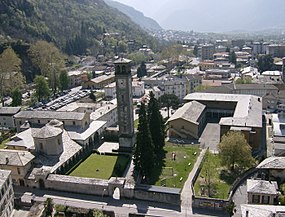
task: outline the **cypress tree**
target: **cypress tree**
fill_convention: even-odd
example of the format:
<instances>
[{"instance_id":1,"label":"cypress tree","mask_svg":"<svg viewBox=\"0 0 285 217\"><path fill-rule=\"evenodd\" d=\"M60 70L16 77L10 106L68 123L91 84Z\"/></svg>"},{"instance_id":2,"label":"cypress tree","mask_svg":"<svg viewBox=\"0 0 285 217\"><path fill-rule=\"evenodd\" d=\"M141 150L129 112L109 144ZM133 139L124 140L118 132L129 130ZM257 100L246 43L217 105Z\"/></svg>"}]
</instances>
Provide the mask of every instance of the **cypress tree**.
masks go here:
<instances>
[{"instance_id":1,"label":"cypress tree","mask_svg":"<svg viewBox=\"0 0 285 217\"><path fill-rule=\"evenodd\" d=\"M152 171L154 167L154 151L153 144L149 128L145 105L142 103L140 108L139 115L139 120L137 137L137 141L135 150L134 155L134 162L135 170L139 172L141 174L145 181L149 180L150 177L152 173Z\"/></svg>"},{"instance_id":2,"label":"cypress tree","mask_svg":"<svg viewBox=\"0 0 285 217\"><path fill-rule=\"evenodd\" d=\"M161 114L159 110L159 105L157 99L155 99L153 92L150 92L150 98L148 108L148 118L150 131L152 140L153 140L155 155L156 153L156 158L159 159L159 156L161 153L165 144L165 139L163 119Z\"/></svg>"}]
</instances>

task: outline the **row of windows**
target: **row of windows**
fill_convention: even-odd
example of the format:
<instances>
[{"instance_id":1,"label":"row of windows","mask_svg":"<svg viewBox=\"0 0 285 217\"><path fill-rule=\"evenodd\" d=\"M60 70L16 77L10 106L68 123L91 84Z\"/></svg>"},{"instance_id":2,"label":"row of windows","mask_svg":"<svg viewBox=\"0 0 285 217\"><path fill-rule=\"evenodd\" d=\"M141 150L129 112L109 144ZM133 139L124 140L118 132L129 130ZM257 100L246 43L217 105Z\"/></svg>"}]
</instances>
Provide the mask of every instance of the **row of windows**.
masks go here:
<instances>
[{"instance_id":1,"label":"row of windows","mask_svg":"<svg viewBox=\"0 0 285 217\"><path fill-rule=\"evenodd\" d=\"M40 124L41 122L41 120L37 120L37 123ZM19 125L22 125L22 121L19 121ZM73 125L76 125L76 123L77 122L73 121ZM66 124L64 123L66 122L62 121L63 124ZM47 122L49 122L48 120ZM1 122L0 124L1 126ZM87 122L86 121L86 123L87 123ZM85 125L86 125L86 124L85 123Z\"/></svg>"}]
</instances>

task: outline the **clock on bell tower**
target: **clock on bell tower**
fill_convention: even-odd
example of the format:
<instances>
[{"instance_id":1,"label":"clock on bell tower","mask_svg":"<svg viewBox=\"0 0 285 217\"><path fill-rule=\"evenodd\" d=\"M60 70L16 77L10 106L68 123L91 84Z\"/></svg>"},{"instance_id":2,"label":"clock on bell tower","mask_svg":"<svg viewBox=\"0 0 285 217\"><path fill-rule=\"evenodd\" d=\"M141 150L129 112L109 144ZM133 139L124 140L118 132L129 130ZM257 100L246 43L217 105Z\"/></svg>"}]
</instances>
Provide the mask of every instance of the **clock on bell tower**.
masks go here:
<instances>
[{"instance_id":1,"label":"clock on bell tower","mask_svg":"<svg viewBox=\"0 0 285 217\"><path fill-rule=\"evenodd\" d=\"M115 66L115 76L116 84L117 104L118 120L119 130L119 149L124 150L131 150L135 144L134 121L133 109L132 86L131 64L131 60L120 58L114 62Z\"/></svg>"}]
</instances>

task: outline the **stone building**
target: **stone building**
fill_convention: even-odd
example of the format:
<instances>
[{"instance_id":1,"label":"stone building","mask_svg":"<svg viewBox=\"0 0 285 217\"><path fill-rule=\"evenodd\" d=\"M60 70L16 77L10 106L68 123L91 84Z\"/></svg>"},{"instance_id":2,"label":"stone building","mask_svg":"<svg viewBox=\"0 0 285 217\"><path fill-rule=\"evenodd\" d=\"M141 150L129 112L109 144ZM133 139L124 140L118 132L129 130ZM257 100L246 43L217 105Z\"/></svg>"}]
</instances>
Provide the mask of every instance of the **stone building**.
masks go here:
<instances>
[{"instance_id":1,"label":"stone building","mask_svg":"<svg viewBox=\"0 0 285 217\"><path fill-rule=\"evenodd\" d=\"M206 106L206 115L207 119L214 120L218 121L221 131L221 137L229 131L238 131L243 133L248 142L254 150L259 149L260 145L261 138L262 120L262 101L260 97L250 95L228 94L202 93L195 92L187 95L184 99L187 103L188 102L196 101Z\"/></svg>"},{"instance_id":2,"label":"stone building","mask_svg":"<svg viewBox=\"0 0 285 217\"><path fill-rule=\"evenodd\" d=\"M22 107L0 107L0 128L9 128L7 129L15 128L14 119L14 117L13 116L19 112L20 112L21 108Z\"/></svg>"},{"instance_id":3,"label":"stone building","mask_svg":"<svg viewBox=\"0 0 285 217\"><path fill-rule=\"evenodd\" d=\"M278 196L280 193L278 190L278 186L276 181L257 180L249 179L247 181L247 187L248 203L251 204L268 204L272 205L277 203Z\"/></svg>"},{"instance_id":4,"label":"stone building","mask_svg":"<svg viewBox=\"0 0 285 217\"><path fill-rule=\"evenodd\" d=\"M22 125L27 121L28 121L32 128L33 127L39 127L43 126L53 119L59 120L59 121L63 122L64 127L76 127L81 129L85 129L89 126L90 122L90 113L71 112L45 111L22 111L15 115L14 115L17 132L19 132Z\"/></svg>"},{"instance_id":5,"label":"stone building","mask_svg":"<svg viewBox=\"0 0 285 217\"><path fill-rule=\"evenodd\" d=\"M0 216L3 217L10 217L12 213L14 205L14 191L12 186L11 171L4 170L0 170Z\"/></svg>"},{"instance_id":6,"label":"stone building","mask_svg":"<svg viewBox=\"0 0 285 217\"><path fill-rule=\"evenodd\" d=\"M203 45L201 49L201 56L202 60L211 60L213 59L213 55L215 52L215 46L211 44L205 44L207 45Z\"/></svg>"},{"instance_id":7,"label":"stone building","mask_svg":"<svg viewBox=\"0 0 285 217\"><path fill-rule=\"evenodd\" d=\"M169 127L168 133L169 137L180 137L186 139L186 138L193 139L199 139L200 136L204 128L206 120L206 106L198 102L194 101L187 103L176 111L169 119L167 123Z\"/></svg>"},{"instance_id":8,"label":"stone building","mask_svg":"<svg viewBox=\"0 0 285 217\"><path fill-rule=\"evenodd\" d=\"M92 79L84 82L82 84L82 88L87 89L101 89L105 87L106 85L110 84L115 81L115 75L113 74L109 75L103 75Z\"/></svg>"},{"instance_id":9,"label":"stone building","mask_svg":"<svg viewBox=\"0 0 285 217\"><path fill-rule=\"evenodd\" d=\"M0 150L0 169L9 170L11 171L11 175L12 179L14 185L18 185L25 186L26 184L25 177L28 173L32 167L32 163L35 157L33 154L27 151L23 151L11 150L4 149Z\"/></svg>"},{"instance_id":10,"label":"stone building","mask_svg":"<svg viewBox=\"0 0 285 217\"><path fill-rule=\"evenodd\" d=\"M265 172L269 178L269 180L276 180L276 179L281 183L283 183L285 180L285 157L277 157L273 156L268 158L267 158L260 163L257 167L261 172Z\"/></svg>"}]
</instances>

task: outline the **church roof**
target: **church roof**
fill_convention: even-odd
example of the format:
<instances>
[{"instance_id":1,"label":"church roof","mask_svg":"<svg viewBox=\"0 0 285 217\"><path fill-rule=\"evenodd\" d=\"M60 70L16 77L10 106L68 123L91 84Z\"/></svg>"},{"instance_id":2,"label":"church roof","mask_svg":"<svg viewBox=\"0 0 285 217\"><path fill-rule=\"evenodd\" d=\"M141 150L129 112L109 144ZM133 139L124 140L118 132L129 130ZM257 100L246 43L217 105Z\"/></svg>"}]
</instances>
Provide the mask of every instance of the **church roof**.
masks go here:
<instances>
[{"instance_id":1,"label":"church roof","mask_svg":"<svg viewBox=\"0 0 285 217\"><path fill-rule=\"evenodd\" d=\"M55 127L47 125L39 129L35 128L33 129L32 134L33 137L36 138L44 139L58 136L59 135L63 133L62 129Z\"/></svg>"}]
</instances>

